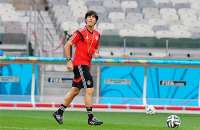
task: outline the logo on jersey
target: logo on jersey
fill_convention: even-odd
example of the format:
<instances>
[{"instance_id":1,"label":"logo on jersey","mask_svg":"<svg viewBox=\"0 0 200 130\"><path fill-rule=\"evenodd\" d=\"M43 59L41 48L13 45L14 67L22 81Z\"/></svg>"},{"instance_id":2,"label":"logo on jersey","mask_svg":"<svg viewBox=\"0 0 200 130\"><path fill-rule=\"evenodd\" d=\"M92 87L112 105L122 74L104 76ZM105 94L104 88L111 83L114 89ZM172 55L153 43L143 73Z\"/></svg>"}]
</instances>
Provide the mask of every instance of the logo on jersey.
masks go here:
<instances>
[{"instance_id":1,"label":"logo on jersey","mask_svg":"<svg viewBox=\"0 0 200 130\"><path fill-rule=\"evenodd\" d=\"M89 79L87 82L87 85L91 86L89 85L91 85L91 81Z\"/></svg>"},{"instance_id":2,"label":"logo on jersey","mask_svg":"<svg viewBox=\"0 0 200 130\"><path fill-rule=\"evenodd\" d=\"M88 34L86 37L87 41L89 38Z\"/></svg>"},{"instance_id":3,"label":"logo on jersey","mask_svg":"<svg viewBox=\"0 0 200 130\"><path fill-rule=\"evenodd\" d=\"M99 38L99 36L95 36L95 37L96 42Z\"/></svg>"}]
</instances>

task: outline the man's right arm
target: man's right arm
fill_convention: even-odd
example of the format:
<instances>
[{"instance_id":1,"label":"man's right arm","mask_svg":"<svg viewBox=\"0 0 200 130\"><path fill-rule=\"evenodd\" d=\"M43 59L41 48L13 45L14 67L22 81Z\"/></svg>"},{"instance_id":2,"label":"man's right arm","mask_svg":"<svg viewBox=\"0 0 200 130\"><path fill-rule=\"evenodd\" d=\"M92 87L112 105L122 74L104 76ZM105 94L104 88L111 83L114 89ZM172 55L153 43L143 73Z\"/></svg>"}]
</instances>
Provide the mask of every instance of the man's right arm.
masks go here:
<instances>
[{"instance_id":1,"label":"man's right arm","mask_svg":"<svg viewBox=\"0 0 200 130\"><path fill-rule=\"evenodd\" d=\"M65 47L65 54L66 58L71 59L71 51L72 43L70 39L66 44Z\"/></svg>"},{"instance_id":2,"label":"man's right arm","mask_svg":"<svg viewBox=\"0 0 200 130\"><path fill-rule=\"evenodd\" d=\"M67 59L67 66L68 70L73 70L73 66L71 58L71 49L72 45L75 45L76 46L80 39L80 37L79 33L75 32L72 36L67 42L65 45L64 49L65 51L65 55Z\"/></svg>"},{"instance_id":3,"label":"man's right arm","mask_svg":"<svg viewBox=\"0 0 200 130\"><path fill-rule=\"evenodd\" d=\"M71 49L70 48L72 47L72 43L70 39L65 45L64 49L65 51L65 55L67 59L66 63L67 61L67 69L69 70L73 70L73 66L71 58L71 54L70 56L71 52Z\"/></svg>"}]
</instances>

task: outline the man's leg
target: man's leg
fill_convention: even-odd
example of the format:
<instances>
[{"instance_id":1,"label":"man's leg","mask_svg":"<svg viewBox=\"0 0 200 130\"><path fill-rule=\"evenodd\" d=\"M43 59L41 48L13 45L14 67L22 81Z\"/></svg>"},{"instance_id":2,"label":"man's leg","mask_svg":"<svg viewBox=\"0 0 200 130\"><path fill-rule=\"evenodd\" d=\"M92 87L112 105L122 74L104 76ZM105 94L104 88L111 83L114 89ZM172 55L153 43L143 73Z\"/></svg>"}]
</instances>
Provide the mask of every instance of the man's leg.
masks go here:
<instances>
[{"instance_id":1,"label":"man's leg","mask_svg":"<svg viewBox=\"0 0 200 130\"><path fill-rule=\"evenodd\" d=\"M92 101L93 103L92 99L94 91L94 88L86 88L85 99L84 97L85 105L86 109L88 113L88 117L89 119L93 118L92 107Z\"/></svg>"},{"instance_id":2,"label":"man's leg","mask_svg":"<svg viewBox=\"0 0 200 130\"><path fill-rule=\"evenodd\" d=\"M92 112L92 102L94 90L93 86L92 88L86 88L85 100L84 98L86 108L88 115L88 124L91 125L99 125L103 124L103 122L99 120L97 120L94 116Z\"/></svg>"},{"instance_id":3,"label":"man's leg","mask_svg":"<svg viewBox=\"0 0 200 130\"><path fill-rule=\"evenodd\" d=\"M74 97L78 95L80 91L80 88L76 87L72 87L65 96L63 105L67 106L71 103L74 98Z\"/></svg>"},{"instance_id":4,"label":"man's leg","mask_svg":"<svg viewBox=\"0 0 200 130\"><path fill-rule=\"evenodd\" d=\"M54 117L59 124L63 124L63 114L67 106L71 103L75 96L79 94L80 90L80 89L76 87L72 87L65 96L64 101L64 103L60 105L59 109L55 112L53 114Z\"/></svg>"}]
</instances>

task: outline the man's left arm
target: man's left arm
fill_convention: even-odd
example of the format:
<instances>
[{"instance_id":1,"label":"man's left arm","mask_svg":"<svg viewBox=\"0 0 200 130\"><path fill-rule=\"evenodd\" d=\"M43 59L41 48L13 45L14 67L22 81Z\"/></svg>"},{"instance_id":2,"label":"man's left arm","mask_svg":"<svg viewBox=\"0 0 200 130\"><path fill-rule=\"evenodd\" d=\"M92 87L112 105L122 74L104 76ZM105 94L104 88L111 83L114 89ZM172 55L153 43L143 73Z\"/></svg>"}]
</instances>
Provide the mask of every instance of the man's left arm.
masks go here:
<instances>
[{"instance_id":1,"label":"man's left arm","mask_svg":"<svg viewBox=\"0 0 200 130\"><path fill-rule=\"evenodd\" d=\"M99 45L100 47L99 43L100 45L100 34L95 48L94 58L95 57L96 58L100 57L99 51L100 49Z\"/></svg>"}]
</instances>

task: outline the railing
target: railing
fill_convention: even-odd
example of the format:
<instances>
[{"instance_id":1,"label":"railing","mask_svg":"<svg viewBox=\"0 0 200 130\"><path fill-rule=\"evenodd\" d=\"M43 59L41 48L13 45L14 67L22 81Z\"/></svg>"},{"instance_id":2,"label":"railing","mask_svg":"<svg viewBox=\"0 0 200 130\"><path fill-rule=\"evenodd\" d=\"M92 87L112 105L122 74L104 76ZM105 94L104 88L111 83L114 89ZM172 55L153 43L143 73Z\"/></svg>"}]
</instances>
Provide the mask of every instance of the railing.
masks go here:
<instances>
[{"instance_id":1,"label":"railing","mask_svg":"<svg viewBox=\"0 0 200 130\"><path fill-rule=\"evenodd\" d=\"M146 100L147 78L147 68L150 66L167 67L171 67L190 68L200 68L200 60L192 60L178 59L180 60L174 59L157 59L137 58L106 58L100 57L102 58L97 58L92 60L92 64L97 65L115 65L135 66L144 66L144 73L143 90L142 101L144 106L146 104ZM8 64L13 63L19 63L42 64L65 64L67 60L66 58L43 57L23 57L7 56L4 56L0 57L0 63L4 63ZM34 94L35 88L35 79L34 66L33 64L31 91L31 103L34 107L34 104L37 104L35 100L35 98L36 98ZM200 101L200 97L196 100ZM122 107L126 106L127 105L122 105ZM131 106L129 106L125 108L129 108ZM180 108L183 110L185 109ZM197 108L198 110L200 109L198 108ZM121 106L116 106L119 107Z\"/></svg>"},{"instance_id":2,"label":"railing","mask_svg":"<svg viewBox=\"0 0 200 130\"><path fill-rule=\"evenodd\" d=\"M114 65L133 65L152 66L166 66L183 67L187 67L189 66L193 68L199 68L200 66L200 60L195 60L175 59L157 59L139 58L95 58L97 59L93 59L92 62L93 64L97 64ZM31 63L31 64L35 63L54 64L62 64L66 63L67 58L49 57L28 57L2 56L4 57L0 57L0 61L4 63Z\"/></svg>"}]
</instances>

